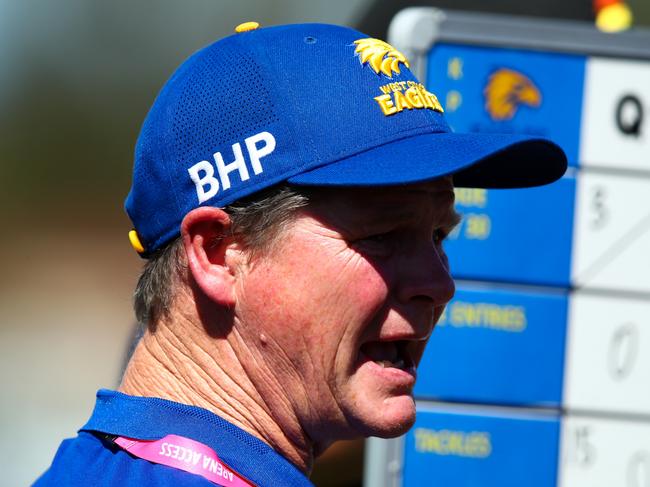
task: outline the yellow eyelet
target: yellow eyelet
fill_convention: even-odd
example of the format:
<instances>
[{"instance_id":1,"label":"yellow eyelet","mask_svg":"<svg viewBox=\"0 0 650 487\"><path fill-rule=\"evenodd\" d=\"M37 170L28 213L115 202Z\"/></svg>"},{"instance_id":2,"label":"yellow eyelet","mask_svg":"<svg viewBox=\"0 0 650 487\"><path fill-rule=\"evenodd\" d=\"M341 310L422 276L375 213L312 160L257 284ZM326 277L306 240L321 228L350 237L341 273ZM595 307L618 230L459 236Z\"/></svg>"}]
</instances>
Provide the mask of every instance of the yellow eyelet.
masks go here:
<instances>
[{"instance_id":1,"label":"yellow eyelet","mask_svg":"<svg viewBox=\"0 0 650 487\"><path fill-rule=\"evenodd\" d=\"M144 252L145 250L142 244L136 231L137 230L130 230L128 236L129 236L129 240L133 248L140 254Z\"/></svg>"},{"instance_id":2,"label":"yellow eyelet","mask_svg":"<svg viewBox=\"0 0 650 487\"><path fill-rule=\"evenodd\" d=\"M257 22L253 21L248 21L250 22L245 22L238 25L234 29L236 33L241 33L250 31L258 29L261 25Z\"/></svg>"}]
</instances>

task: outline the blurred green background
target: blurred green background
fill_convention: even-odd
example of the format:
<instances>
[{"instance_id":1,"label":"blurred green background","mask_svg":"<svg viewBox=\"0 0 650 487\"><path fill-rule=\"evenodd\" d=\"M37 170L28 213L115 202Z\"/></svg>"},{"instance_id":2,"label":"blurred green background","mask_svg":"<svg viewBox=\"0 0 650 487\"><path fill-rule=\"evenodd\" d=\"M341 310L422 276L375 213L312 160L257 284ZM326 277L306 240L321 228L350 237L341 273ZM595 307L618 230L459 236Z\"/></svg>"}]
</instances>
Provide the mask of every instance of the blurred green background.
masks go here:
<instances>
[{"instance_id":1,"label":"blurred green background","mask_svg":"<svg viewBox=\"0 0 650 487\"><path fill-rule=\"evenodd\" d=\"M511 1L477 2L398 2L362 0L329 0L325 2L243 0L238 2L208 0L174 1L0 0L0 223L3 232L0 247L0 373L2 392L0 399L0 483L5 486L28 485L47 467L62 438L73 436L90 414L97 387L116 387L133 326L130 296L142 264L126 240L130 225L121 207L129 186L133 149L140 125L159 88L182 60L199 48L232 32L234 25L255 19L264 25L311 21L356 25L372 35L384 36L387 22L398 8L411 4L464 7L522 14L530 7L535 15L562 16L579 19L589 15L590 1L520 3ZM314 477L317 485L358 485L361 474L361 442L333 449L324 458ZM650 25L650 4L645 0L630 1L638 24Z\"/></svg>"},{"instance_id":2,"label":"blurred green background","mask_svg":"<svg viewBox=\"0 0 650 487\"><path fill-rule=\"evenodd\" d=\"M133 150L141 122L160 87L178 65L195 50L232 32L237 23L255 19L264 25L308 21L353 24L366 0L329 0L326 4L291 1L133 1L47 0L0 1L0 221L2 232L0 259L0 376L3 390L0 399L0 486L28 485L47 468L62 438L73 436L90 415L98 387L116 387L134 322L130 298L142 263L130 246L126 235L131 226L121 207L129 187ZM356 456L345 457L360 478L362 456L357 442Z\"/></svg>"}]
</instances>

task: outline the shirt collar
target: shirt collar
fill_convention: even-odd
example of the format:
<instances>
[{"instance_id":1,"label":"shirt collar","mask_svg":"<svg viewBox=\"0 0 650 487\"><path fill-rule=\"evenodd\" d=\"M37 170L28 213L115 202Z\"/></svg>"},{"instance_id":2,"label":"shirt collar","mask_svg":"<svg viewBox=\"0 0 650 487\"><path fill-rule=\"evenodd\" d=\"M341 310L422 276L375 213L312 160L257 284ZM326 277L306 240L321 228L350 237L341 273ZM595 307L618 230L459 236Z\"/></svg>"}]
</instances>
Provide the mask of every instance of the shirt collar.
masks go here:
<instances>
[{"instance_id":1,"label":"shirt collar","mask_svg":"<svg viewBox=\"0 0 650 487\"><path fill-rule=\"evenodd\" d=\"M257 485L283 485L312 487L313 485L300 470L265 443L248 433L211 412L201 408L182 404L158 398L130 396L119 392L102 389L97 392L97 401L91 418L80 430L94 431L131 438L145 440L157 440L169 434L183 436L205 444L214 450L222 461Z\"/></svg>"}]
</instances>

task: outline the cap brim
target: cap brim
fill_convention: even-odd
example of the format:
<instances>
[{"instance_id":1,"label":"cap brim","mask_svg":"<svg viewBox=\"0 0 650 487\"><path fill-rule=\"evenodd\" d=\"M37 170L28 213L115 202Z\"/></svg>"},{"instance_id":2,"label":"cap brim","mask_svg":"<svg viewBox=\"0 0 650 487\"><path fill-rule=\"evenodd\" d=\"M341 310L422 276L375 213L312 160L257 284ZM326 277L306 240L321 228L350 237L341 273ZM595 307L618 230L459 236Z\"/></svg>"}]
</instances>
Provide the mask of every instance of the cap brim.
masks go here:
<instances>
[{"instance_id":1,"label":"cap brim","mask_svg":"<svg viewBox=\"0 0 650 487\"><path fill-rule=\"evenodd\" d=\"M322 186L384 186L408 184L426 181L453 174L454 184L459 187L502 188L531 187L550 183L562 177L567 167L567 160L562 148L547 140L523 135L432 133L405 138L386 144L289 178L287 182L299 185Z\"/></svg>"}]
</instances>

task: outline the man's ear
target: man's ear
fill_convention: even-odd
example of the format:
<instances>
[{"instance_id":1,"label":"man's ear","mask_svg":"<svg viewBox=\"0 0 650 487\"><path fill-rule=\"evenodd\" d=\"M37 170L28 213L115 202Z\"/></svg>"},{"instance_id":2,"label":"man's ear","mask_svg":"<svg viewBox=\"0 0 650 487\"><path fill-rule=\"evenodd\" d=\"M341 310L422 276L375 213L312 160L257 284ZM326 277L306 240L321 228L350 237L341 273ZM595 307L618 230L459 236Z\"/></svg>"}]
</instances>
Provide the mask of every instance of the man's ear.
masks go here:
<instances>
[{"instance_id":1,"label":"man's ear","mask_svg":"<svg viewBox=\"0 0 650 487\"><path fill-rule=\"evenodd\" d=\"M195 282L205 295L214 302L223 306L232 307L235 303L234 285L235 281L234 275L226 264L226 250L233 243L230 234L231 221L228 214L220 208L208 207L199 207L186 214L181 224L181 236L187 257L188 267Z\"/></svg>"}]
</instances>

